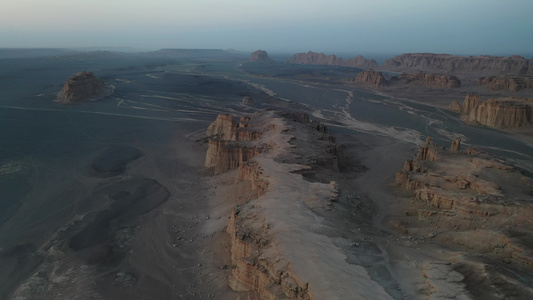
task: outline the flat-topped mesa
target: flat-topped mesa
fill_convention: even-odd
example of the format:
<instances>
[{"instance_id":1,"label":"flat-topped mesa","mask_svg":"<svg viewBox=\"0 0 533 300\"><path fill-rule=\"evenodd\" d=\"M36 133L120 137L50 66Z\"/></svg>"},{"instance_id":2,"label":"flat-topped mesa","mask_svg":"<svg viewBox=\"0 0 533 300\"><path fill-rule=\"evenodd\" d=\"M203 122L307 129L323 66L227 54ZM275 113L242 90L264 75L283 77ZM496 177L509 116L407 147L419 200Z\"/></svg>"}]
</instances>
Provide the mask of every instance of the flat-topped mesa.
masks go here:
<instances>
[{"instance_id":1,"label":"flat-topped mesa","mask_svg":"<svg viewBox=\"0 0 533 300\"><path fill-rule=\"evenodd\" d=\"M458 136L452 143L450 148L450 152L453 153L460 153L460 146L461 140Z\"/></svg>"},{"instance_id":2,"label":"flat-topped mesa","mask_svg":"<svg viewBox=\"0 0 533 300\"><path fill-rule=\"evenodd\" d=\"M272 63L274 62L269 56L267 52L263 50L257 50L252 53L249 61L251 62L266 63Z\"/></svg>"},{"instance_id":3,"label":"flat-topped mesa","mask_svg":"<svg viewBox=\"0 0 533 300\"><path fill-rule=\"evenodd\" d=\"M226 114L219 114L216 120L208 128L206 132L209 143L205 163L205 167L212 170L217 174L239 167L242 163L247 161L252 157L263 151L263 147L251 142L256 140L261 136L260 132L255 131L249 128L250 117L242 116L240 122L233 121L233 116Z\"/></svg>"},{"instance_id":4,"label":"flat-topped mesa","mask_svg":"<svg viewBox=\"0 0 533 300\"><path fill-rule=\"evenodd\" d=\"M371 70L366 70L359 72L356 78L355 79L355 83L358 84L371 85L377 87L382 86L387 84L387 80L386 80L381 72L370 69Z\"/></svg>"},{"instance_id":5,"label":"flat-topped mesa","mask_svg":"<svg viewBox=\"0 0 533 300\"><path fill-rule=\"evenodd\" d=\"M66 103L76 103L94 100L101 98L111 93L111 88L104 85L92 72L82 71L71 76L65 83L62 90L58 94L56 100L57 102Z\"/></svg>"},{"instance_id":6,"label":"flat-topped mesa","mask_svg":"<svg viewBox=\"0 0 533 300\"><path fill-rule=\"evenodd\" d=\"M300 64L323 65L337 66L352 67L357 68L368 69L377 67L377 62L374 60L366 60L363 56L359 55L357 57L344 60L332 54L330 55L326 55L323 53L318 53L310 51L306 53L298 53L293 55L286 63L293 64Z\"/></svg>"},{"instance_id":7,"label":"flat-topped mesa","mask_svg":"<svg viewBox=\"0 0 533 300\"><path fill-rule=\"evenodd\" d=\"M466 96L462 106L454 101L448 108L461 114L461 121L470 125L479 125L497 128L508 128L529 127L533 125L533 98L510 97L500 98L492 98L485 101L482 101L480 96L470 94Z\"/></svg>"},{"instance_id":8,"label":"flat-topped mesa","mask_svg":"<svg viewBox=\"0 0 533 300\"><path fill-rule=\"evenodd\" d=\"M520 56L501 57L489 56L471 56L467 57L445 54L421 53L407 53L389 59L384 62L382 69L399 72L411 72L416 71L454 74L489 75L509 75L513 76L522 75L533 75L533 60L524 58Z\"/></svg>"},{"instance_id":9,"label":"flat-topped mesa","mask_svg":"<svg viewBox=\"0 0 533 300\"><path fill-rule=\"evenodd\" d=\"M492 76L485 77L481 77L476 80L477 85L483 86L492 91L505 90L515 92L526 89L533 89L533 77L527 77L523 76L519 77L512 77L504 76L500 77Z\"/></svg>"},{"instance_id":10,"label":"flat-topped mesa","mask_svg":"<svg viewBox=\"0 0 533 300\"><path fill-rule=\"evenodd\" d=\"M450 75L432 74L428 74L420 72L421 73L411 74L402 73L400 79L405 81L406 84L411 83L419 83L425 86L430 86L438 88L455 88L461 86L461 82L456 76Z\"/></svg>"}]
</instances>

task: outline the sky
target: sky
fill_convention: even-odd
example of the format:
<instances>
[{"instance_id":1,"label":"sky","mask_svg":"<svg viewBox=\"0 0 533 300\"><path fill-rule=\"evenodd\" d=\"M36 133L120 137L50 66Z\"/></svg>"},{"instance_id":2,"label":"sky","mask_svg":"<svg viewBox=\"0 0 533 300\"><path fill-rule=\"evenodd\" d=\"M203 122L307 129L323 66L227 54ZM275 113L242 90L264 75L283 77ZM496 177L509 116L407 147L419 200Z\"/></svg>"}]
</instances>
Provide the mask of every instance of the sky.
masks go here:
<instances>
[{"instance_id":1,"label":"sky","mask_svg":"<svg viewBox=\"0 0 533 300\"><path fill-rule=\"evenodd\" d=\"M126 0L3 0L0 6L0 48L66 48L89 47L131 47L147 50L166 48L196 48L235 49L245 51L263 50L289 53L313 51L330 53L392 53L425 52L471 55L482 54L494 55L533 54L533 0L332 0Z\"/></svg>"}]
</instances>

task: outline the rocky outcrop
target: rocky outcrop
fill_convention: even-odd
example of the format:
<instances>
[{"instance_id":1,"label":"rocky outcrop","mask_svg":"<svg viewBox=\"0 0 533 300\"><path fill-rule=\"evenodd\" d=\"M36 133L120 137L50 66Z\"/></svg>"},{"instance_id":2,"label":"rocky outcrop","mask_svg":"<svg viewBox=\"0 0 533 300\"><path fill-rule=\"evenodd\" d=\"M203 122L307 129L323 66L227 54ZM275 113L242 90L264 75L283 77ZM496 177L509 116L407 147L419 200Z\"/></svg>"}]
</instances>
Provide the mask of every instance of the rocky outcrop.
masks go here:
<instances>
[{"instance_id":1,"label":"rocky outcrop","mask_svg":"<svg viewBox=\"0 0 533 300\"><path fill-rule=\"evenodd\" d=\"M260 133L249 128L250 117L242 117L240 122L235 122L232 115L224 114L220 114L215 121L208 128L206 134L208 138L208 146L205 163L206 167L214 172L215 175L238 167L254 156L264 151L264 146L252 142L260 138Z\"/></svg>"},{"instance_id":2,"label":"rocky outcrop","mask_svg":"<svg viewBox=\"0 0 533 300\"><path fill-rule=\"evenodd\" d=\"M363 56L359 55L357 57L344 60L334 55L326 55L323 53L318 53L309 51L308 53L299 53L295 54L289 59L287 63L294 64L300 64L323 65L340 66L367 69L373 68L377 67L377 62L374 60L366 60Z\"/></svg>"},{"instance_id":3,"label":"rocky outcrop","mask_svg":"<svg viewBox=\"0 0 533 300\"><path fill-rule=\"evenodd\" d=\"M355 79L355 83L360 84L369 85L377 87L381 86L386 85L387 82L382 73L377 71L371 70L366 70L361 72L360 72Z\"/></svg>"},{"instance_id":4,"label":"rocky outcrop","mask_svg":"<svg viewBox=\"0 0 533 300\"><path fill-rule=\"evenodd\" d=\"M479 125L497 128L509 128L528 127L533 125L533 99L529 98L509 97L496 99L492 98L482 102L481 96L469 94L465 98L463 103L458 110L458 104L454 103L450 104L450 109L461 113L461 121L467 124L474 125Z\"/></svg>"},{"instance_id":5,"label":"rocky outcrop","mask_svg":"<svg viewBox=\"0 0 533 300\"><path fill-rule=\"evenodd\" d=\"M263 50L257 50L252 53L249 61L251 62L266 63L272 63L274 62L269 56L267 52Z\"/></svg>"},{"instance_id":6,"label":"rocky outcrop","mask_svg":"<svg viewBox=\"0 0 533 300\"><path fill-rule=\"evenodd\" d=\"M490 76L485 77L481 77L476 80L477 85L483 86L492 91L505 90L513 92L526 89L533 89L533 77L508 77L504 76L502 77Z\"/></svg>"},{"instance_id":7,"label":"rocky outcrop","mask_svg":"<svg viewBox=\"0 0 533 300\"><path fill-rule=\"evenodd\" d=\"M259 299L340 299L377 297L381 299L392 299L382 287L372 280L364 268L347 262L346 257L338 246L339 238L333 240L322 232L329 225L317 218L314 210L325 208L339 196L335 182L320 183L305 179L300 172L313 170L324 159L335 160L335 156L326 149L336 148L332 138L327 138L325 126L319 126L304 113L277 113L273 111L264 111L246 120L244 128L261 133L254 146L268 145L258 155L241 163L238 168L236 185L255 194L251 199L236 206L231 213L226 231L230 234L232 269L228 284L234 291L257 292ZM240 136L232 132L242 129L226 116L221 116L208 131L216 136L222 133L226 136ZM232 129L217 129L221 124Z\"/></svg>"},{"instance_id":8,"label":"rocky outcrop","mask_svg":"<svg viewBox=\"0 0 533 300\"><path fill-rule=\"evenodd\" d=\"M455 76L451 75L429 74L423 73L410 74L402 73L400 79L405 81L406 84L413 83L419 83L425 86L430 86L438 88L453 88L460 87L461 83L459 79Z\"/></svg>"},{"instance_id":9,"label":"rocky outcrop","mask_svg":"<svg viewBox=\"0 0 533 300\"><path fill-rule=\"evenodd\" d=\"M56 101L63 103L76 103L89 101L98 99L108 95L112 92L112 88L104 85L92 72L83 71L75 74L66 81L62 89L57 96Z\"/></svg>"},{"instance_id":10,"label":"rocky outcrop","mask_svg":"<svg viewBox=\"0 0 533 300\"><path fill-rule=\"evenodd\" d=\"M451 74L494 75L533 75L533 60L524 58L520 56L501 57L489 56L473 56L467 57L444 54L422 53L407 53L392 58L385 61L382 68L386 70L400 72L422 72Z\"/></svg>"},{"instance_id":11,"label":"rocky outcrop","mask_svg":"<svg viewBox=\"0 0 533 300\"><path fill-rule=\"evenodd\" d=\"M450 152L453 153L460 153L460 146L461 140L458 136L452 143L450 148Z\"/></svg>"},{"instance_id":12,"label":"rocky outcrop","mask_svg":"<svg viewBox=\"0 0 533 300\"><path fill-rule=\"evenodd\" d=\"M427 230L438 228L438 232L432 231L429 236L437 241L451 245L468 248L470 251L501 260L521 269L533 270L533 252L528 241L533 235L529 229L533 215L533 198L528 188L533 183L533 179L525 176L511 166L501 162L487 155L473 156L459 151L459 139L455 139L450 152L441 151L441 147L435 144L428 145L440 155L427 161L418 158L426 158L419 154L416 159L406 161L402 170L396 174L396 183L404 190L412 193L414 201L410 203L405 215L410 216L400 220L402 231L415 235L427 235ZM516 231L523 232L520 236L502 229L513 225ZM427 141L420 149L428 147Z\"/></svg>"}]
</instances>

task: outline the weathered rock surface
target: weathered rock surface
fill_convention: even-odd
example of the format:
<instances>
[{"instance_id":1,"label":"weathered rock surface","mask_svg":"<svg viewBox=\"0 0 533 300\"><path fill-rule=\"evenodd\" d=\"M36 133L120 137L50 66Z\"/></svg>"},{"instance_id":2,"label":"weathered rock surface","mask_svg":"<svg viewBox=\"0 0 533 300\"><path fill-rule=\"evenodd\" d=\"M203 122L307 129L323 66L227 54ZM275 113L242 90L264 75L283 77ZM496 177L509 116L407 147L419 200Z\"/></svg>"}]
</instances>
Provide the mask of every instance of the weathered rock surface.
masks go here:
<instances>
[{"instance_id":1,"label":"weathered rock surface","mask_svg":"<svg viewBox=\"0 0 533 300\"><path fill-rule=\"evenodd\" d=\"M492 91L505 90L513 92L526 89L533 89L533 77L512 77L504 76L500 77L494 76L488 76L486 77L481 77L476 80L476 84L483 86Z\"/></svg>"},{"instance_id":2,"label":"weathered rock surface","mask_svg":"<svg viewBox=\"0 0 533 300\"><path fill-rule=\"evenodd\" d=\"M230 236L232 262L234 266L228 283L234 291L255 291L261 299L366 299L374 298L391 299L390 295L376 281L372 280L364 267L348 263L345 254L337 244L339 239L333 240L322 232L329 226L314 211L328 206L336 199L338 191L334 182L323 183L306 180L300 172L309 171L316 167L323 167L322 160L337 161L336 153L327 149L336 149L333 139L328 137L326 128L310 120L309 115L302 113L292 113L280 114L273 111L265 111L248 119L246 128L261 133L254 145L268 145L259 154L239 165L237 180L240 185L249 185L249 190L255 191L255 198L236 206L231 215L227 229ZM240 129L224 115L207 131L216 135L222 133L226 136L239 136L231 132ZM300 145L322 149L311 156L300 156ZM230 129L219 128L223 124Z\"/></svg>"},{"instance_id":3,"label":"weathered rock surface","mask_svg":"<svg viewBox=\"0 0 533 300\"><path fill-rule=\"evenodd\" d=\"M492 98L485 101L482 101L480 96L470 94L466 96L462 106L454 101L448 108L461 114L461 121L467 124L474 125L479 125L497 128L509 128L528 127L533 125L533 99L529 98L509 97L496 99Z\"/></svg>"},{"instance_id":4,"label":"weathered rock surface","mask_svg":"<svg viewBox=\"0 0 533 300\"><path fill-rule=\"evenodd\" d=\"M438 88L453 88L460 87L461 83L459 79L455 76L451 75L429 74L423 73L410 74L402 73L400 79L405 81L406 84L413 83L419 83L425 86L430 86Z\"/></svg>"},{"instance_id":5,"label":"weathered rock surface","mask_svg":"<svg viewBox=\"0 0 533 300\"><path fill-rule=\"evenodd\" d=\"M208 138L208 148L206 156L205 165L207 168L212 170L215 175L238 167L251 158L265 150L265 145L258 145L255 141L260 137L260 133L254 130L249 127L250 117L242 117L240 122L235 122L232 115L224 114L220 114L215 121L208 128L206 134Z\"/></svg>"},{"instance_id":6,"label":"weathered rock surface","mask_svg":"<svg viewBox=\"0 0 533 300\"><path fill-rule=\"evenodd\" d=\"M377 67L377 62L374 60L366 60L363 56L359 55L357 57L344 60L333 55L326 55L323 53L318 53L309 51L308 53L299 53L295 54L289 59L287 63L294 64L328 65L335 66L353 67L357 68L368 69Z\"/></svg>"},{"instance_id":7,"label":"weathered rock surface","mask_svg":"<svg viewBox=\"0 0 533 300\"><path fill-rule=\"evenodd\" d=\"M108 95L112 92L111 88L104 85L92 72L82 71L71 76L65 83L63 88L57 96L56 101L63 103L76 103L89 101L98 99Z\"/></svg>"},{"instance_id":8,"label":"weathered rock surface","mask_svg":"<svg viewBox=\"0 0 533 300\"><path fill-rule=\"evenodd\" d=\"M384 77L382 73L377 71L371 70L367 70L360 72L355 79L355 83L360 84L371 85L377 87L382 86L387 84L387 80Z\"/></svg>"},{"instance_id":9,"label":"weathered rock surface","mask_svg":"<svg viewBox=\"0 0 533 300\"><path fill-rule=\"evenodd\" d=\"M502 57L488 56L473 56L467 57L445 54L421 53L407 53L392 58L385 61L382 68L386 70L400 72L410 72L417 71L433 73L437 73L456 74L460 73L464 74L489 75L533 75L533 60L524 58L519 56Z\"/></svg>"},{"instance_id":10,"label":"weathered rock surface","mask_svg":"<svg viewBox=\"0 0 533 300\"><path fill-rule=\"evenodd\" d=\"M475 156L460 152L457 146L452 153L444 151L437 144L426 142L420 148L417 158L406 161L402 170L396 174L396 183L403 189L412 193L415 199L405 213L407 217L400 222L404 224L396 227L415 235L427 235L429 229L431 238L442 243L469 249L469 251L503 261L515 268L526 270L533 270L533 232L530 228L533 223L533 197L530 192L533 179L525 176L511 166L496 160L487 155ZM427 153L434 152L439 155L420 154L424 151ZM504 231L503 228L514 228ZM515 232L522 232L518 236Z\"/></svg>"},{"instance_id":11,"label":"weathered rock surface","mask_svg":"<svg viewBox=\"0 0 533 300\"><path fill-rule=\"evenodd\" d=\"M252 53L250 58L250 62L268 63L272 63L274 62L269 56L267 52L263 50L257 50Z\"/></svg>"}]
</instances>

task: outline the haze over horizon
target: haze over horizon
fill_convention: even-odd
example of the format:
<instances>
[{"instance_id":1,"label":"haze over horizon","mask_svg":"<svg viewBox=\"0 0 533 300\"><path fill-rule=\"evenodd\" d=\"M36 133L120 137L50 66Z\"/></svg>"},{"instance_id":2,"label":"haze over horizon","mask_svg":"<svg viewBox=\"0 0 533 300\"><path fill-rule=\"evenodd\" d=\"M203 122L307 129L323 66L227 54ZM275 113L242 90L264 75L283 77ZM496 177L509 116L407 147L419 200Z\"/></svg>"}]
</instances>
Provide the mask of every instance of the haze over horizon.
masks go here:
<instances>
[{"instance_id":1,"label":"haze over horizon","mask_svg":"<svg viewBox=\"0 0 533 300\"><path fill-rule=\"evenodd\" d=\"M377 0L373 1L334 0L330 1L305 1L301 0L257 2L241 0L219 1L211 0L177 1L165 0L143 1L139 0L115 1L68 2L64 0L39 1L35 0L22 0L5 3L0 14L0 48L71 48L94 47L131 47L146 50L154 50L162 48L209 48L226 49L231 48L246 51L261 49L273 52L302 52L313 51L330 53L388 53L427 52L456 54L529 55L533 54L533 42L530 31L533 26L533 19L529 16L533 8L533 0L518 0L510 2L491 0L451 1L424 1L420 0L398 1Z\"/></svg>"}]
</instances>

